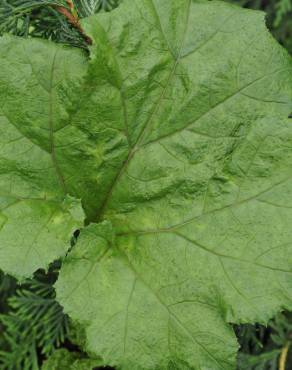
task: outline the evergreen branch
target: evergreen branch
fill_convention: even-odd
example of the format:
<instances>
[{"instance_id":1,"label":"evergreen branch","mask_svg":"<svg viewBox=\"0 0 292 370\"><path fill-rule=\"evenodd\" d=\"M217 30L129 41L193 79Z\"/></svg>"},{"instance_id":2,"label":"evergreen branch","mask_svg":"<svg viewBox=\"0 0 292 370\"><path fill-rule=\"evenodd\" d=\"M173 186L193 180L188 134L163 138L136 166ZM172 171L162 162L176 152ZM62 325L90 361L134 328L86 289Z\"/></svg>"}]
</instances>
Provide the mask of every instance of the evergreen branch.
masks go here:
<instances>
[{"instance_id":1,"label":"evergreen branch","mask_svg":"<svg viewBox=\"0 0 292 370\"><path fill-rule=\"evenodd\" d=\"M1 369L10 370L34 370L38 369L38 351L47 358L52 353L54 349L62 344L67 336L69 329L69 323L68 318L63 312L62 308L55 300L55 293L52 284L35 279L24 282L24 287L17 290L16 294L9 299L10 312L7 314L0 315L0 322L5 329L4 334L4 349L0 351L0 364Z\"/></svg>"},{"instance_id":2,"label":"evergreen branch","mask_svg":"<svg viewBox=\"0 0 292 370\"><path fill-rule=\"evenodd\" d=\"M70 24L78 30L86 42L87 44L91 45L92 43L92 39L87 35L85 33L81 25L77 16L74 16L73 12L72 14L72 7L70 12L66 7L62 6L55 6L58 12L65 16Z\"/></svg>"},{"instance_id":3,"label":"evergreen branch","mask_svg":"<svg viewBox=\"0 0 292 370\"><path fill-rule=\"evenodd\" d=\"M292 11L292 4L291 0L280 0L276 3L275 8L276 12L276 16L274 21L273 26L277 28L281 23L286 15L287 14L291 11Z\"/></svg>"},{"instance_id":4,"label":"evergreen branch","mask_svg":"<svg viewBox=\"0 0 292 370\"><path fill-rule=\"evenodd\" d=\"M0 0L0 35L7 33L11 33L20 36L26 37L30 36L35 37L39 37L81 48L88 49L88 45L92 44L91 38L84 32L79 19L96 13L102 11L109 11L118 6L122 0Z\"/></svg>"}]
</instances>

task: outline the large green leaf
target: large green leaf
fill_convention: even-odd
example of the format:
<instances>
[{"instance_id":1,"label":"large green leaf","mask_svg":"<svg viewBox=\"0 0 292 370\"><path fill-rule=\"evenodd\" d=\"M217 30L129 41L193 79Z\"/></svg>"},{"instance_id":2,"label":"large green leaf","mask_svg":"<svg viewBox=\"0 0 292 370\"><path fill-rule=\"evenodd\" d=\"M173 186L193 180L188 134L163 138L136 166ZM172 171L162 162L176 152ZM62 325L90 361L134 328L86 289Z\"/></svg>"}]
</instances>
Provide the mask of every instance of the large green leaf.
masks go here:
<instances>
[{"instance_id":1,"label":"large green leaf","mask_svg":"<svg viewBox=\"0 0 292 370\"><path fill-rule=\"evenodd\" d=\"M83 225L84 214L79 201L69 196L62 171L57 143L54 133L62 127L64 119L68 116L63 105L64 97L56 91L64 87L68 93L71 83L70 73L79 77L84 60L80 53L71 55L71 51L46 42L19 39L7 36L0 39L0 103L0 210L1 229L0 236L0 268L20 278L30 276L37 268L46 268L50 262L64 255L70 246L70 241L73 231ZM62 163L66 165L67 161L64 156ZM70 63L74 65L72 73Z\"/></svg>"},{"instance_id":2,"label":"large green leaf","mask_svg":"<svg viewBox=\"0 0 292 370\"><path fill-rule=\"evenodd\" d=\"M79 241L65 261L57 285L58 298L70 315L87 328L87 350L103 358L106 363L127 370L170 369L233 370L237 345L228 322L264 322L279 309L291 307L292 181L292 122L288 117L292 110L292 59L272 38L266 29L263 13L245 10L221 2L200 0L126 0L117 10L86 19L83 25L94 41L89 61L78 51L38 41L2 39L8 50L1 59L0 83L4 82L8 98L3 108L4 124L16 127L40 148L55 148L49 157L55 176L47 176L38 171L37 181L25 171L14 180L15 172L9 167L9 183L4 189L16 187L22 191L53 193L59 188L71 196L82 199L89 226L82 231ZM42 168L41 157L35 154L34 161ZM30 49L25 57L21 47ZM51 129L48 140L48 116Z\"/></svg>"},{"instance_id":3,"label":"large green leaf","mask_svg":"<svg viewBox=\"0 0 292 370\"><path fill-rule=\"evenodd\" d=\"M121 155L120 167L110 182L108 174L102 177L101 198L93 221L111 220L113 230L108 223L90 227L82 232L80 241L63 266L57 288L59 300L72 317L87 326L88 350L104 357L105 362L126 369L234 369L236 346L233 333L225 322L264 322L279 309L291 307L292 280L291 276L292 210L292 123L288 116L292 109L292 59L271 37L265 27L263 14L239 9L220 2L190 1L146 1L127 2L112 14L89 18L84 24L95 42L91 54L91 73L102 73L105 82L115 86L121 97L120 114L125 120L125 132L129 145L126 157Z\"/></svg>"}]
</instances>

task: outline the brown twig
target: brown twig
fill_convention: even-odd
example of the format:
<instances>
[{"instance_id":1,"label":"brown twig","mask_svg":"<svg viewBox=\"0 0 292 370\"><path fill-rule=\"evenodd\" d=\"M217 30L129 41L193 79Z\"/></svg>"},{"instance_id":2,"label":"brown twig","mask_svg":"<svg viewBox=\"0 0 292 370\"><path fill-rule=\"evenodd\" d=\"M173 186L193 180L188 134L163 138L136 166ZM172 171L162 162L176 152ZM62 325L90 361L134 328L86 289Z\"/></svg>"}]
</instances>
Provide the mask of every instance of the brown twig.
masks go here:
<instances>
[{"instance_id":1,"label":"brown twig","mask_svg":"<svg viewBox=\"0 0 292 370\"><path fill-rule=\"evenodd\" d=\"M92 45L92 39L86 34L81 25L78 18L73 15L67 8L63 6L55 5L54 8L60 13L66 17L68 22L75 28L78 30L86 42L87 44ZM74 9L72 7L73 5L71 1L67 1L67 2L70 7L70 9Z\"/></svg>"},{"instance_id":2,"label":"brown twig","mask_svg":"<svg viewBox=\"0 0 292 370\"><path fill-rule=\"evenodd\" d=\"M73 4L72 0L66 0L66 2L69 7L72 13L74 10L74 2Z\"/></svg>"}]
</instances>

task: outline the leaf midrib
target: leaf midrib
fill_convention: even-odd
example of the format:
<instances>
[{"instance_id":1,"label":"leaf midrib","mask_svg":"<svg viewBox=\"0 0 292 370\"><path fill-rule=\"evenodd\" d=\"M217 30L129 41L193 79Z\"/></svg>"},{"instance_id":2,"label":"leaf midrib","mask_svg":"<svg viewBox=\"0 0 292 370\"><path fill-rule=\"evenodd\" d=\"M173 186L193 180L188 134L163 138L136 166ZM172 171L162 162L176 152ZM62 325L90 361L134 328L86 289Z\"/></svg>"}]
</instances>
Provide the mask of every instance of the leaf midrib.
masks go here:
<instances>
[{"instance_id":1,"label":"leaf midrib","mask_svg":"<svg viewBox=\"0 0 292 370\"><path fill-rule=\"evenodd\" d=\"M190 14L191 0L188 1L188 6L186 10L186 18L185 27L178 54L177 58L174 63L173 67L166 81L165 87L163 88L161 93L157 101L154 106L153 110L146 122L137 139L136 142L129 152L128 156L122 165L119 171L115 177L106 196L105 197L103 202L98 210L97 214L94 218L94 222L100 222L103 218L104 213L113 192L119 180L128 166L130 162L139 148L140 143L143 141L144 137L153 121L154 118L157 112L160 108L160 104L163 99L170 84L175 74L175 72L180 61L183 48L187 32ZM171 54L173 56L172 50L168 50Z\"/></svg>"}]
</instances>

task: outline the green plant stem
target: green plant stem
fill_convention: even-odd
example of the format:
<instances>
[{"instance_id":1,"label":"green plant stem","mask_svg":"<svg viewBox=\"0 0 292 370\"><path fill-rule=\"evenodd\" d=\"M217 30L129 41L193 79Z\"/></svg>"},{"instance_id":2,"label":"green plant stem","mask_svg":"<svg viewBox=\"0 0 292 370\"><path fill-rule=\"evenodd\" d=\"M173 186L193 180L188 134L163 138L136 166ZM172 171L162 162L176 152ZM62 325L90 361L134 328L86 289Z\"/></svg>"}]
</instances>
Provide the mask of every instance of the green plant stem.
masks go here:
<instances>
[{"instance_id":1,"label":"green plant stem","mask_svg":"<svg viewBox=\"0 0 292 370\"><path fill-rule=\"evenodd\" d=\"M286 365L287 357L290 345L290 342L287 342L287 343L283 348L280 355L279 364L279 370L284 370L286 369Z\"/></svg>"}]
</instances>

